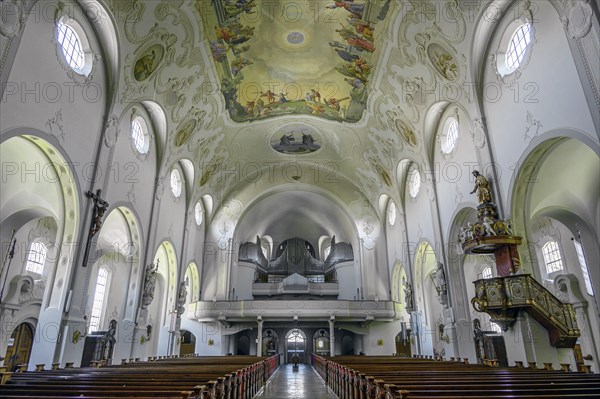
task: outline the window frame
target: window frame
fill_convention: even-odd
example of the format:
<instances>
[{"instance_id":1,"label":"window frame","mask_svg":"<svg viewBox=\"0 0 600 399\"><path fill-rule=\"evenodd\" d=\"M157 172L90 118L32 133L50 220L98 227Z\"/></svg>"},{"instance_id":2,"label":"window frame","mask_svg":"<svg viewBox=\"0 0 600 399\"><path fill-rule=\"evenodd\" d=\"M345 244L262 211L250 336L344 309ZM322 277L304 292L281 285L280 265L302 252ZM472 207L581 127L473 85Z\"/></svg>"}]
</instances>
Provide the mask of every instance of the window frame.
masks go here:
<instances>
[{"instance_id":1,"label":"window frame","mask_svg":"<svg viewBox=\"0 0 600 399\"><path fill-rule=\"evenodd\" d=\"M563 263L564 257L559 242L554 240L548 240L543 244L541 249L542 253L542 257L544 264L546 274L550 275L565 270L564 261ZM550 259L546 256L554 256L554 254L558 254L558 259ZM549 266L554 264L559 264L560 268L553 267L549 268ZM555 247L548 252L546 250L550 246Z\"/></svg>"},{"instance_id":2,"label":"window frame","mask_svg":"<svg viewBox=\"0 0 600 399\"><path fill-rule=\"evenodd\" d=\"M150 139L149 141L148 125L145 119L141 116L134 114L131 120L130 129L130 136L132 143L132 145L136 152L141 155L146 155L149 150ZM141 145L138 145L138 140L136 140L136 136L140 137L142 141ZM139 125L139 129L135 129L135 124ZM139 135L134 134L137 131L139 131Z\"/></svg>"},{"instance_id":3,"label":"window frame","mask_svg":"<svg viewBox=\"0 0 600 399\"><path fill-rule=\"evenodd\" d=\"M89 319L88 329L88 333L95 331L91 328L96 325L96 331L102 330L101 329L104 324L107 302L106 298L110 287L112 272L109 268L103 265L98 268L98 272L96 275L96 281L94 285L94 295L92 301ZM101 276L101 272L106 272L106 275L104 285L104 290L102 295L101 304L99 311L98 320L97 324L93 324L94 314L94 310L97 309L96 304L97 295L98 291L98 284Z\"/></svg>"},{"instance_id":4,"label":"window frame","mask_svg":"<svg viewBox=\"0 0 600 399\"><path fill-rule=\"evenodd\" d=\"M595 296L590 274L589 273L589 269L587 265L587 260L585 257L585 252L582 243L573 238L573 241L580 266L587 294L590 296Z\"/></svg>"},{"instance_id":5,"label":"window frame","mask_svg":"<svg viewBox=\"0 0 600 399\"><path fill-rule=\"evenodd\" d=\"M442 129L440 137L440 146L441 152L445 155L449 155L453 153L457 147L460 135L460 123L459 119L457 115L451 115L446 118L444 123ZM450 137L455 137L451 145L448 145L448 141ZM454 126L456 126L455 132L452 135L450 129Z\"/></svg>"},{"instance_id":6,"label":"window frame","mask_svg":"<svg viewBox=\"0 0 600 399\"><path fill-rule=\"evenodd\" d=\"M77 16L71 15L62 10L63 12L58 14L55 19L53 27L54 33L54 40L58 58L61 64L71 78L78 83L82 84L86 82L91 78L97 59L92 51L89 38L87 32L91 29L85 29L80 20L85 20L84 16ZM67 52L60 38L61 25L66 27L73 32L78 40L81 51L81 56L84 62L80 67L72 65L68 58Z\"/></svg>"},{"instance_id":7,"label":"window frame","mask_svg":"<svg viewBox=\"0 0 600 399\"><path fill-rule=\"evenodd\" d=\"M414 165L409 169L407 182L408 186L408 193L410 197L414 200L419 196L421 189L422 184L421 179L421 175L419 169ZM416 184L416 188L414 187ZM417 183L414 182L419 182Z\"/></svg>"},{"instance_id":8,"label":"window frame","mask_svg":"<svg viewBox=\"0 0 600 399\"><path fill-rule=\"evenodd\" d=\"M32 241L27 251L27 258L25 264L25 272L35 274L42 275L44 271L48 253L48 246L43 242L38 240L36 241ZM39 251L35 248L39 246L43 247L43 252ZM32 259L32 255L34 253L36 254L35 259ZM30 264L36 266L29 268ZM42 258L40 262L38 262L38 258Z\"/></svg>"},{"instance_id":9,"label":"window frame","mask_svg":"<svg viewBox=\"0 0 600 399\"><path fill-rule=\"evenodd\" d=\"M387 220L390 226L394 226L397 219L397 207L394 201L390 199L387 210Z\"/></svg>"},{"instance_id":10,"label":"window frame","mask_svg":"<svg viewBox=\"0 0 600 399\"><path fill-rule=\"evenodd\" d=\"M183 191L183 180L181 171L176 167L171 168L170 177L170 184L171 194L177 199L181 198ZM178 185L177 187L173 184L175 184L174 179L177 181ZM174 178L174 176L177 176L177 179Z\"/></svg>"},{"instance_id":11,"label":"window frame","mask_svg":"<svg viewBox=\"0 0 600 399\"><path fill-rule=\"evenodd\" d=\"M200 200L198 200L195 205L194 208L194 219L197 227L201 226L204 220L204 208Z\"/></svg>"},{"instance_id":12,"label":"window frame","mask_svg":"<svg viewBox=\"0 0 600 399\"><path fill-rule=\"evenodd\" d=\"M503 23L498 31L503 32L499 35L498 44L495 52L492 56L492 63L496 73L498 80L502 82L505 86L511 86L516 80L520 78L522 71L526 68L530 61L536 41L536 33L532 11L528 9L520 10L519 16L516 19ZM506 57L514 35L524 24L529 24L530 28L529 33L530 39L523 54L522 61L513 69L509 68L506 62Z\"/></svg>"},{"instance_id":13,"label":"window frame","mask_svg":"<svg viewBox=\"0 0 600 399\"><path fill-rule=\"evenodd\" d=\"M532 40L533 27L530 22L526 21L518 26L513 32L509 39L508 46L504 55L504 65L508 74L512 73L518 69L523 63L527 53L530 49ZM527 29L526 35L519 37L519 34L522 33L525 28ZM527 41L523 47L522 45L523 41ZM510 63L513 58L512 65Z\"/></svg>"}]
</instances>

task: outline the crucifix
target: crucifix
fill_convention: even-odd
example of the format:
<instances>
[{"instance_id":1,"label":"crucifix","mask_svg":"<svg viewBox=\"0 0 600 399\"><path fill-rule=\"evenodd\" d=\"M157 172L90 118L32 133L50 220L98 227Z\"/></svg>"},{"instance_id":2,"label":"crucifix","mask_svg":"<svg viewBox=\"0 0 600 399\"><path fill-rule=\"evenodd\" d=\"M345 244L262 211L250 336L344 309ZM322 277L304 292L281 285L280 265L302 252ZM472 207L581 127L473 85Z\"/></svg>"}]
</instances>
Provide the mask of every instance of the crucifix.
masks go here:
<instances>
[{"instance_id":1,"label":"crucifix","mask_svg":"<svg viewBox=\"0 0 600 399\"><path fill-rule=\"evenodd\" d=\"M88 237L84 254L83 262L82 266L85 267L87 266L91 244L93 237L97 234L100 229L102 225L102 219L107 209L108 209L109 203L100 198L101 192L99 188L95 194L89 190L85 194L87 197L92 199L94 203L93 208L93 213L90 226Z\"/></svg>"}]
</instances>

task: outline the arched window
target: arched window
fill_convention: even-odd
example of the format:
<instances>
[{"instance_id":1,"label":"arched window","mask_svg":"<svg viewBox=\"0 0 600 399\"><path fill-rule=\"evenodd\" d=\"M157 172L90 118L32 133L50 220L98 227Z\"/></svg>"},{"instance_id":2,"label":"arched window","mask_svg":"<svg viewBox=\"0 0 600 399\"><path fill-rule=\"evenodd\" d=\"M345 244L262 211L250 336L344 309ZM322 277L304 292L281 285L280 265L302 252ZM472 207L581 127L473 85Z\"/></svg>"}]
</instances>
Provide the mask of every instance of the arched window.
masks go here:
<instances>
[{"instance_id":1,"label":"arched window","mask_svg":"<svg viewBox=\"0 0 600 399\"><path fill-rule=\"evenodd\" d=\"M574 240L574 243L576 251L582 272L583 277L587 293L591 296L594 296L594 293L588 268L587 263L583 249L582 245L578 241Z\"/></svg>"},{"instance_id":2,"label":"arched window","mask_svg":"<svg viewBox=\"0 0 600 399\"><path fill-rule=\"evenodd\" d=\"M171 172L171 177L170 182L171 186L171 190L173 194L176 198L179 198L181 194L182 190L182 179L179 170L174 168Z\"/></svg>"},{"instance_id":3,"label":"arched window","mask_svg":"<svg viewBox=\"0 0 600 399\"><path fill-rule=\"evenodd\" d=\"M542 252L546 269L548 274L563 270L563 266L561 253L557 241L548 241L542 248Z\"/></svg>"},{"instance_id":4,"label":"arched window","mask_svg":"<svg viewBox=\"0 0 600 399\"><path fill-rule=\"evenodd\" d=\"M418 169L416 167L410 172L409 179L409 193L412 198L416 198L419 192L421 183L421 177Z\"/></svg>"},{"instance_id":5,"label":"arched window","mask_svg":"<svg viewBox=\"0 0 600 399\"><path fill-rule=\"evenodd\" d=\"M199 226L202 224L203 218L203 213L204 211L202 205L200 201L198 201L195 206L194 211L195 220L197 225Z\"/></svg>"},{"instance_id":6,"label":"arched window","mask_svg":"<svg viewBox=\"0 0 600 399\"><path fill-rule=\"evenodd\" d=\"M89 333L96 330L100 329L102 321L103 312L105 297L107 289L108 282L109 272L106 268L101 267L98 272L98 276L96 282L94 297L88 330Z\"/></svg>"},{"instance_id":7,"label":"arched window","mask_svg":"<svg viewBox=\"0 0 600 399\"><path fill-rule=\"evenodd\" d=\"M133 118L131 125L131 135L134 146L137 151L141 154L147 153L149 146L149 142L147 139L147 127L146 123L144 119L140 117Z\"/></svg>"},{"instance_id":8,"label":"arched window","mask_svg":"<svg viewBox=\"0 0 600 399\"><path fill-rule=\"evenodd\" d=\"M531 23L526 23L519 26L513 34L510 40L506 54L505 63L509 71L515 71L523 61L526 52L531 40Z\"/></svg>"},{"instance_id":9,"label":"arched window","mask_svg":"<svg viewBox=\"0 0 600 399\"><path fill-rule=\"evenodd\" d=\"M391 226L393 226L395 223L397 215L397 211L395 203L392 201L391 200L388 209L388 221Z\"/></svg>"},{"instance_id":10,"label":"arched window","mask_svg":"<svg viewBox=\"0 0 600 399\"><path fill-rule=\"evenodd\" d=\"M485 267L482 271L482 278L484 279L488 279L492 278L492 272L491 267Z\"/></svg>"},{"instance_id":11,"label":"arched window","mask_svg":"<svg viewBox=\"0 0 600 399\"><path fill-rule=\"evenodd\" d=\"M450 154L454 149L456 145L458 139L459 133L459 125L457 119L453 117L449 117L444 125L444 133L441 139L441 146L442 152L446 154Z\"/></svg>"},{"instance_id":12,"label":"arched window","mask_svg":"<svg viewBox=\"0 0 600 399\"><path fill-rule=\"evenodd\" d=\"M33 242L30 246L27 259L26 268L25 266L26 271L41 274L43 273L47 252L47 248L45 244L41 242Z\"/></svg>"}]
</instances>

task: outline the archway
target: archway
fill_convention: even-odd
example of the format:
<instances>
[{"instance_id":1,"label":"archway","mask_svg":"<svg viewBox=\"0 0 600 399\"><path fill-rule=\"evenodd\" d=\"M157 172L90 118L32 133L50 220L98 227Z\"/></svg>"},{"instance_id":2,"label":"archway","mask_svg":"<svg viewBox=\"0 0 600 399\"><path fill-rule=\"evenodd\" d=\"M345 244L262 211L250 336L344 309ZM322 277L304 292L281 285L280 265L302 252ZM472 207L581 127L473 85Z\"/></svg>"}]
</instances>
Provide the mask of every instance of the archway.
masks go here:
<instances>
[{"instance_id":1,"label":"archway","mask_svg":"<svg viewBox=\"0 0 600 399\"><path fill-rule=\"evenodd\" d=\"M13 298L5 298L0 307L0 322L6 323L12 320L23 320L24 314L32 315L40 325L59 325L63 316L62 312L70 287L62 282L67 281L75 265L72 243L77 239L80 212L78 180L62 150L41 137L28 134L7 138L0 147L0 156L4 165L11 169L5 169L0 196L0 241L7 244L13 240L12 234L14 230L17 247L16 259L26 259L32 251L31 243L43 243L46 247L45 260L38 270L32 269L34 280L25 294L33 300L23 304ZM51 363L59 341L59 329L45 330L45 336L33 340L35 349L31 353L30 363ZM21 271L29 266L19 267L13 261L13 266L6 270L2 279L9 283L27 273ZM4 352L9 338L4 330L0 334L0 353ZM18 306L7 313L2 309L8 300ZM24 281L15 281L23 288ZM10 137L11 133L7 132L2 137ZM39 135L46 137L44 133L39 131ZM35 307L30 306L35 301Z\"/></svg>"},{"instance_id":2,"label":"archway","mask_svg":"<svg viewBox=\"0 0 600 399\"><path fill-rule=\"evenodd\" d=\"M262 339L262 356L271 356L275 355L278 351L279 339L277 334L273 329L268 329L264 331Z\"/></svg>"},{"instance_id":3,"label":"archway","mask_svg":"<svg viewBox=\"0 0 600 399\"><path fill-rule=\"evenodd\" d=\"M288 331L286 335L286 363L293 363L294 356L298 356L298 363L306 363L306 334L301 329L295 328Z\"/></svg>"},{"instance_id":4,"label":"archway","mask_svg":"<svg viewBox=\"0 0 600 399\"><path fill-rule=\"evenodd\" d=\"M186 305L193 302L199 300L200 282L199 274L197 264L192 260L188 265L186 270L185 277L185 282L188 293L186 299Z\"/></svg>"},{"instance_id":5,"label":"archway","mask_svg":"<svg viewBox=\"0 0 600 399\"><path fill-rule=\"evenodd\" d=\"M187 330L182 329L180 332L180 338L179 355L181 356L195 353L196 338L194 334Z\"/></svg>"},{"instance_id":6,"label":"archway","mask_svg":"<svg viewBox=\"0 0 600 399\"><path fill-rule=\"evenodd\" d=\"M175 249L169 241L163 241L158 248L154 258L154 265L158 264L157 277L154 295L154 298L148 309L149 319L147 323L153 325L153 331L159 331L158 337L153 346L155 355L171 355L170 351L174 347L173 336L172 332L175 328L176 315L175 308L176 305L175 300L177 293L177 265Z\"/></svg>"},{"instance_id":7,"label":"archway","mask_svg":"<svg viewBox=\"0 0 600 399\"><path fill-rule=\"evenodd\" d=\"M9 371L14 372L20 364L28 364L33 343L33 329L29 323L21 323L13 331L9 340L4 362L4 365L8 367Z\"/></svg>"},{"instance_id":8,"label":"archway","mask_svg":"<svg viewBox=\"0 0 600 399\"><path fill-rule=\"evenodd\" d=\"M446 351L442 337L445 335L445 328L443 314L444 309L442 288L433 277L437 270L438 264L436 255L431 245L427 242L423 242L418 246L415 258L415 276L414 281L416 285L415 289L416 299L416 315L417 320L412 322L418 324L416 331L420 345L420 353L427 355L437 355L444 356Z\"/></svg>"},{"instance_id":9,"label":"archway","mask_svg":"<svg viewBox=\"0 0 600 399\"><path fill-rule=\"evenodd\" d=\"M326 356L330 355L330 341L329 332L324 329L318 329L313 336L313 344L314 352L318 355L322 356Z\"/></svg>"},{"instance_id":10,"label":"archway","mask_svg":"<svg viewBox=\"0 0 600 399\"><path fill-rule=\"evenodd\" d=\"M246 335L242 335L238 337L237 346L237 355L250 355L250 338Z\"/></svg>"},{"instance_id":11,"label":"archway","mask_svg":"<svg viewBox=\"0 0 600 399\"><path fill-rule=\"evenodd\" d=\"M523 242L519 248L523 272L531 274L559 297L563 296L560 290L556 291L555 284L561 276L575 275L575 280L570 285L580 291L583 295L565 298L575 305L579 327L583 329L580 344L585 354L589 354L593 367L598 367L600 354L600 338L598 309L600 305L597 292L600 285L597 266L600 261L600 250L597 226L594 222L599 211L598 193L600 189L600 149L595 145L589 145L575 138L570 138L572 131L559 132L549 132L535 142L519 162L522 166L515 176L511 190L511 206L515 229L518 235L523 236ZM534 339L526 350L542 353L547 341ZM572 363L579 363L570 350L562 349L560 356L570 359ZM528 333L521 330L520 335ZM585 325L592 325L588 330Z\"/></svg>"},{"instance_id":12,"label":"archway","mask_svg":"<svg viewBox=\"0 0 600 399\"><path fill-rule=\"evenodd\" d=\"M354 340L352 336L350 335L345 335L342 337L341 344L341 354L344 355L354 355L355 353L354 344Z\"/></svg>"}]
</instances>

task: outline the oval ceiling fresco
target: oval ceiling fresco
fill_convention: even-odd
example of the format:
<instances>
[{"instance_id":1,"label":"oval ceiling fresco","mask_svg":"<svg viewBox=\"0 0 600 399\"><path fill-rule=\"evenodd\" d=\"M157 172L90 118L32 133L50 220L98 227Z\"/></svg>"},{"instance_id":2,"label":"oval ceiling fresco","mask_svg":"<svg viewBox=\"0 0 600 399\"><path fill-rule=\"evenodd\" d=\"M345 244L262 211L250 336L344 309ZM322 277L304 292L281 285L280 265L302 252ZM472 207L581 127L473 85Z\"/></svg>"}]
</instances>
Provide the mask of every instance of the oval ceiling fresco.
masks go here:
<instances>
[{"instance_id":1,"label":"oval ceiling fresco","mask_svg":"<svg viewBox=\"0 0 600 399\"><path fill-rule=\"evenodd\" d=\"M197 0L196 7L202 21L228 111L232 121L243 122L284 115L312 115L336 121L355 122L361 119L367 102L369 76L378 56L376 44L378 32L375 26L386 18L390 0L337 1L321 0L298 2L263 0L215 0L211 2Z\"/></svg>"},{"instance_id":2,"label":"oval ceiling fresco","mask_svg":"<svg viewBox=\"0 0 600 399\"><path fill-rule=\"evenodd\" d=\"M279 130L274 134L272 135L269 143L272 149L283 154L295 154L295 155L312 153L320 149L322 144L322 141L320 136L314 128L300 123L293 123Z\"/></svg>"}]
</instances>

